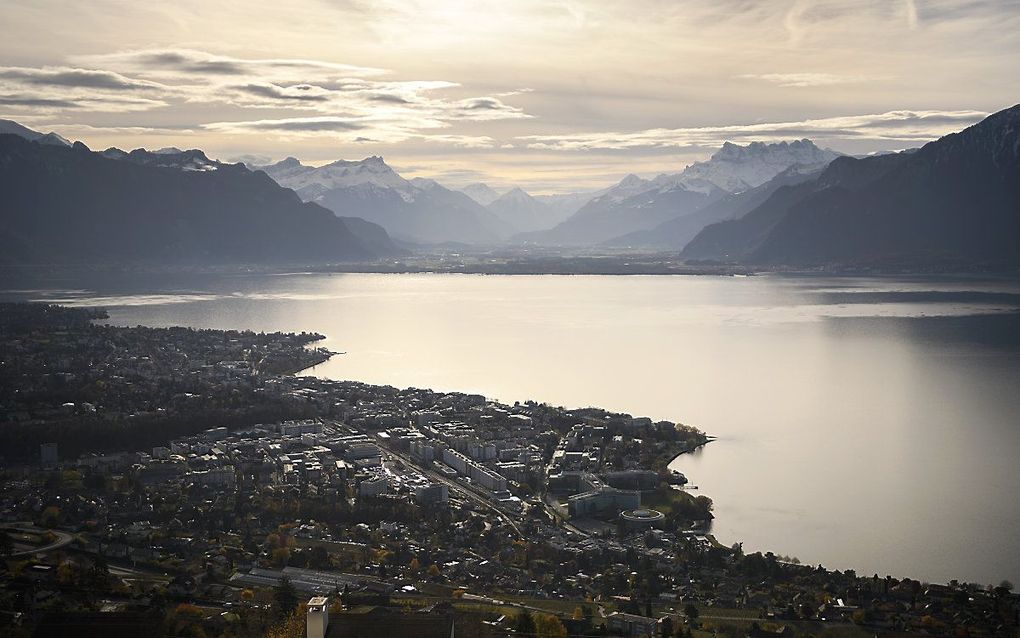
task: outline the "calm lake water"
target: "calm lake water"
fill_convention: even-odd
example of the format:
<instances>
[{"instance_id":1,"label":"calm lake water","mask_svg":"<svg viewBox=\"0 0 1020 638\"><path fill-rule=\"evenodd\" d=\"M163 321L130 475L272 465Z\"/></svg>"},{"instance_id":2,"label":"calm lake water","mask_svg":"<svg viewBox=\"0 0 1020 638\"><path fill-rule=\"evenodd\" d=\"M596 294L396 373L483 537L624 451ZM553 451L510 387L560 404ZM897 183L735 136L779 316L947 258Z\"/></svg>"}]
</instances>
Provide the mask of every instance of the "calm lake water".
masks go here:
<instances>
[{"instance_id":1,"label":"calm lake water","mask_svg":"<svg viewBox=\"0 0 1020 638\"><path fill-rule=\"evenodd\" d=\"M987 583L1020 577L1020 284L979 280L789 277L661 277L296 274L281 276L193 276L40 287L8 291L4 296L108 307L113 324L323 332L325 347L346 353L313 370L316 375L385 384L477 392L506 401L533 399L573 407L590 405L693 424L719 438L698 453L680 458L674 465L715 502L715 535L727 544L742 540L746 551L767 550L831 567L944 582L952 578Z\"/></svg>"}]
</instances>

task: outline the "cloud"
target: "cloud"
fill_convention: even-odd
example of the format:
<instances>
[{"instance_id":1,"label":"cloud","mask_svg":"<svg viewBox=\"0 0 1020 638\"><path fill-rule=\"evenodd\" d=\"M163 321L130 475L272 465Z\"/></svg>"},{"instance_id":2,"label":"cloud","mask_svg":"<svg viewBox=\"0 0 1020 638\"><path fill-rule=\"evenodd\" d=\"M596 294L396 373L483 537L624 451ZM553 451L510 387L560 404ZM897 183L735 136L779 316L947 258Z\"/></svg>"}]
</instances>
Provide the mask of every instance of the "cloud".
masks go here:
<instances>
[{"instance_id":1,"label":"cloud","mask_svg":"<svg viewBox=\"0 0 1020 638\"><path fill-rule=\"evenodd\" d=\"M81 108L75 102L56 98L50 98L26 95L12 94L0 95L0 105L6 106L19 107L41 108L49 110L56 109L70 109Z\"/></svg>"},{"instance_id":2,"label":"cloud","mask_svg":"<svg viewBox=\"0 0 1020 638\"><path fill-rule=\"evenodd\" d=\"M183 48L179 49L151 49L133 50L104 54L71 56L73 61L94 67L117 69L126 73L133 72L144 76L163 77L171 76L176 77L191 75L227 76L253 75L265 77L281 75L290 76L309 74L326 77L375 76L386 73L381 69L315 60L280 58L242 58L212 54L204 51Z\"/></svg>"},{"instance_id":3,"label":"cloud","mask_svg":"<svg viewBox=\"0 0 1020 638\"><path fill-rule=\"evenodd\" d=\"M913 111L901 110L879 114L835 117L797 121L724 126L667 129L659 128L626 133L622 132L588 133L560 135L535 135L519 137L532 149L568 151L708 147L716 147L727 141L743 143L754 141L777 141L795 138L876 140L906 142L925 142L977 122L988 114L980 111Z\"/></svg>"},{"instance_id":4,"label":"cloud","mask_svg":"<svg viewBox=\"0 0 1020 638\"><path fill-rule=\"evenodd\" d=\"M331 117L314 117L310 118L292 118L259 120L255 121L221 122L207 124L202 127L214 131L233 133L255 133L264 132L287 133L311 133L356 131L366 128L365 123L354 120Z\"/></svg>"},{"instance_id":5,"label":"cloud","mask_svg":"<svg viewBox=\"0 0 1020 638\"><path fill-rule=\"evenodd\" d=\"M493 147L497 144L493 138L486 136L430 134L419 136L422 140L435 143L441 143L462 148L489 148Z\"/></svg>"},{"instance_id":6,"label":"cloud","mask_svg":"<svg viewBox=\"0 0 1020 638\"><path fill-rule=\"evenodd\" d=\"M412 139L444 144L461 148L487 148L496 145L492 137L449 134L423 133L422 129L446 127L446 123L437 120L425 122L384 121L367 118L307 117L209 123L203 127L207 130L232 134L275 134L282 137L315 137L330 133L339 140L355 143L392 143Z\"/></svg>"},{"instance_id":7,"label":"cloud","mask_svg":"<svg viewBox=\"0 0 1020 638\"><path fill-rule=\"evenodd\" d=\"M782 87L814 87L863 82L874 79L866 76L854 75L842 75L827 73L782 73L748 74L738 75L742 79L759 80L772 83Z\"/></svg>"},{"instance_id":8,"label":"cloud","mask_svg":"<svg viewBox=\"0 0 1020 638\"><path fill-rule=\"evenodd\" d=\"M57 131L67 137L74 138L91 135L114 136L169 136L194 135L197 131L188 127L182 127L166 126L162 127L148 126L96 126L84 124L64 124L51 126Z\"/></svg>"},{"instance_id":9,"label":"cloud","mask_svg":"<svg viewBox=\"0 0 1020 638\"><path fill-rule=\"evenodd\" d=\"M235 87L236 90L260 97L267 98L277 101L318 102L327 102L330 98L327 91L308 85L301 85L289 87L282 87L272 84L258 84L254 83Z\"/></svg>"},{"instance_id":10,"label":"cloud","mask_svg":"<svg viewBox=\"0 0 1020 638\"><path fill-rule=\"evenodd\" d=\"M39 68L2 66L0 70L0 81L4 81L33 86L46 86L123 91L143 90L147 91L161 88L156 84L132 79L114 72L70 67L43 67Z\"/></svg>"},{"instance_id":11,"label":"cloud","mask_svg":"<svg viewBox=\"0 0 1020 638\"><path fill-rule=\"evenodd\" d=\"M105 112L122 112L150 110L167 104L162 98L166 93L165 88L157 83L134 79L117 73L101 70L62 66L27 67L15 66L0 66L0 91L4 91L1 103L7 106L29 110L52 112L64 110L85 110Z\"/></svg>"},{"instance_id":12,"label":"cloud","mask_svg":"<svg viewBox=\"0 0 1020 638\"><path fill-rule=\"evenodd\" d=\"M236 110L273 110L277 118L245 117L187 122L195 128L225 133L257 135L271 133L281 138L323 135L347 135L342 139L390 142L422 137L426 131L451 127L455 122L508 120L531 117L520 108L508 104L498 95L444 97L441 91L460 87L456 82L431 79L383 80L386 70L318 60L291 58L246 58L218 55L193 49L169 49L163 48L69 57L74 66L44 67L0 67L0 105L28 113L72 111L125 112L189 105L191 113ZM477 147L493 143L485 136L441 135L432 140L460 147ZM358 131L356 139L346 134Z\"/></svg>"}]
</instances>

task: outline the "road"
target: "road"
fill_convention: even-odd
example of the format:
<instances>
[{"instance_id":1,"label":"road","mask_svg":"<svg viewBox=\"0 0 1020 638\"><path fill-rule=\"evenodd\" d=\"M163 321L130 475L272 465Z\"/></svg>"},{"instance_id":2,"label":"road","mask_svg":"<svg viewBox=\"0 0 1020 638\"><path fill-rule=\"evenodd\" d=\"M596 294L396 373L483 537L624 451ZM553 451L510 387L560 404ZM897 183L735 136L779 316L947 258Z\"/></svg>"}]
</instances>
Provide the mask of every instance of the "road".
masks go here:
<instances>
[{"instance_id":1,"label":"road","mask_svg":"<svg viewBox=\"0 0 1020 638\"><path fill-rule=\"evenodd\" d=\"M455 491L494 513L511 527L512 527L520 538L525 538L517 522L493 504L487 497L471 488L444 476L435 471L421 466L408 455L396 451L378 441L381 448L385 449L390 455L400 460L408 466L430 479L447 485L451 491Z\"/></svg>"},{"instance_id":2,"label":"road","mask_svg":"<svg viewBox=\"0 0 1020 638\"><path fill-rule=\"evenodd\" d=\"M16 523L0 526L0 529L33 534L44 534L49 531L57 537L55 541L49 544L43 546L16 551L11 554L12 557L29 555L52 551L65 546L71 543L73 539L72 535L68 533L53 529L44 529L38 528L30 523ZM23 544L15 543L15 546L24 546Z\"/></svg>"},{"instance_id":3,"label":"road","mask_svg":"<svg viewBox=\"0 0 1020 638\"><path fill-rule=\"evenodd\" d=\"M542 497L543 504L549 516L560 521L562 527L567 530L579 535L584 538L588 538L591 534L570 523L568 519L560 514L555 503L551 502L552 496L545 492Z\"/></svg>"}]
</instances>

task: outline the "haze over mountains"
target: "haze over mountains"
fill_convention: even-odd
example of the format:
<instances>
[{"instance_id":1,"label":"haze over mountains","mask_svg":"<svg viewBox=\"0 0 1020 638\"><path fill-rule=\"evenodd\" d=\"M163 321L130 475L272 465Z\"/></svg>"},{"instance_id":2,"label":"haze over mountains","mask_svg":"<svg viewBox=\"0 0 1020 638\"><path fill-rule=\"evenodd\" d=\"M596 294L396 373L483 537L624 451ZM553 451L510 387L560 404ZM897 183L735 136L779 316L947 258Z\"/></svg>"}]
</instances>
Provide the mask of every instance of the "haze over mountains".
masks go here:
<instances>
[{"instance_id":1,"label":"haze over mountains","mask_svg":"<svg viewBox=\"0 0 1020 638\"><path fill-rule=\"evenodd\" d=\"M626 235L652 229L662 223L694 213L720 199L761 185L792 167L805 171L818 170L836 157L836 153L818 148L808 140L770 144L755 142L743 147L727 143L707 161L693 164L677 174L663 174L648 181L632 174L591 200L572 216L551 230L524 235L520 239L540 244L563 245L586 245L610 242Z\"/></svg>"},{"instance_id":2,"label":"haze over mountains","mask_svg":"<svg viewBox=\"0 0 1020 638\"><path fill-rule=\"evenodd\" d=\"M435 243L450 242L473 243L495 243L512 231L498 217L464 193L448 189L431 180L407 181L386 164L381 157L371 157L358 161L339 160L321 167L305 166L293 157L272 165L251 167L264 172L282 186L293 189L303 201L318 203L339 215L359 217L381 225L395 237L412 242Z\"/></svg>"},{"instance_id":3,"label":"haze over mountains","mask_svg":"<svg viewBox=\"0 0 1020 638\"><path fill-rule=\"evenodd\" d=\"M196 149L122 150L89 151L84 145L0 119L0 173L4 226L0 234L7 262L139 260L189 262L364 260L400 253L390 237L421 246L449 243L488 246L538 245L676 251L686 260L801 267L884 264L924 267L931 264L1008 266L1020 263L1020 174L1019 107L1013 107L914 151L855 159L818 147L809 140L741 145L726 143L707 160L648 180L631 174L603 191L534 197L518 187L501 192L481 183L454 190L428 178L404 179L379 156L310 167L293 158L259 167L217 162Z\"/></svg>"},{"instance_id":4,"label":"haze over mountains","mask_svg":"<svg viewBox=\"0 0 1020 638\"><path fill-rule=\"evenodd\" d=\"M793 167L807 172L821 168L838 154L816 147L808 140L768 144L756 142L744 147L727 143L706 162L695 163L678 174L664 174L649 180L631 174L610 188L595 192L535 197L516 187L501 193L486 184L474 183L456 192L432 180L404 179L378 156L356 161L340 160L318 167L304 165L293 157L274 164L249 167L266 172L281 185L293 189L303 200L316 202L338 214L361 217L384 226L393 236L414 243L456 242L472 244L533 243L554 246L590 246L654 227L658 224L698 210L720 198L750 189ZM728 217L707 217L705 224Z\"/></svg>"}]
</instances>

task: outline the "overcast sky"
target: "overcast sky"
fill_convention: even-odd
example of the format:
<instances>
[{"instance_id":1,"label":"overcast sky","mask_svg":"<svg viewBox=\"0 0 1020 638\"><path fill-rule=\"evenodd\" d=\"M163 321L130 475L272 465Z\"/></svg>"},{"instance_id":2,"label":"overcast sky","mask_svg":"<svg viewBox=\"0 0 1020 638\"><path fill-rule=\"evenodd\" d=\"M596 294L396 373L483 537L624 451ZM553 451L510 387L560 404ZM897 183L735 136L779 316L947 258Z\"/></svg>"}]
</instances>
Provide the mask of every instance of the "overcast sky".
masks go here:
<instances>
[{"instance_id":1,"label":"overcast sky","mask_svg":"<svg viewBox=\"0 0 1020 638\"><path fill-rule=\"evenodd\" d=\"M1020 0L622 0L521 0L457 2L450 0L179 0L163 3L128 0L1 0L0 15L0 117L83 141L93 148L198 147L219 158L295 156L309 163L381 155L406 176L430 176L456 187L474 181L546 192L602 186L632 172L644 175L678 171L723 143L804 138L847 153L861 153L914 147L1020 101Z\"/></svg>"}]
</instances>

